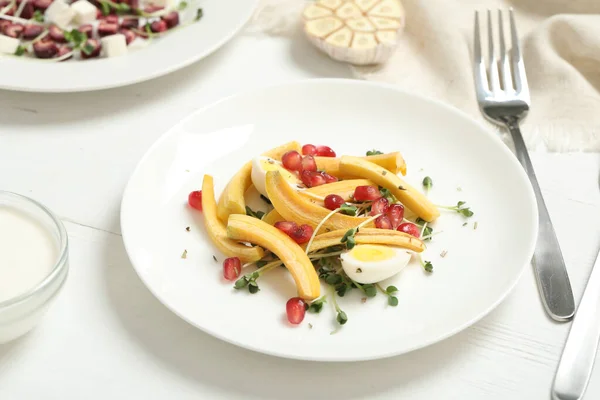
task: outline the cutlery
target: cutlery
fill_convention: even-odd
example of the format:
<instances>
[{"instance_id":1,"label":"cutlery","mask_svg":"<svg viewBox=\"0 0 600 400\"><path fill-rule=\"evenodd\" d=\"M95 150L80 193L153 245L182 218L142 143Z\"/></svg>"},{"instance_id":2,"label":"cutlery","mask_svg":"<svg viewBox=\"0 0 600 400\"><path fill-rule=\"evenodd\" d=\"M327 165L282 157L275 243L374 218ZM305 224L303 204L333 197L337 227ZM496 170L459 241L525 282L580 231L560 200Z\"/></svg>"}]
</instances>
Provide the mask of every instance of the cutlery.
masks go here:
<instances>
[{"instance_id":1,"label":"cutlery","mask_svg":"<svg viewBox=\"0 0 600 400\"><path fill-rule=\"evenodd\" d=\"M546 206L522 135L519 128L519 121L525 117L529 109L530 99L524 64L520 51L513 10L510 9L510 34L512 41L512 48L508 53L505 47L502 10L498 10L500 64L495 55L491 12L488 9L488 38L489 44L488 71L482 53L478 11L475 14L474 49L474 76L477 99L481 111L487 119L508 129L514 142L516 155L528 175L535 193L539 214L539 233L533 261L537 281L545 309L554 320L567 321L572 318L575 308L572 290L566 268L555 232Z\"/></svg>"}]
</instances>

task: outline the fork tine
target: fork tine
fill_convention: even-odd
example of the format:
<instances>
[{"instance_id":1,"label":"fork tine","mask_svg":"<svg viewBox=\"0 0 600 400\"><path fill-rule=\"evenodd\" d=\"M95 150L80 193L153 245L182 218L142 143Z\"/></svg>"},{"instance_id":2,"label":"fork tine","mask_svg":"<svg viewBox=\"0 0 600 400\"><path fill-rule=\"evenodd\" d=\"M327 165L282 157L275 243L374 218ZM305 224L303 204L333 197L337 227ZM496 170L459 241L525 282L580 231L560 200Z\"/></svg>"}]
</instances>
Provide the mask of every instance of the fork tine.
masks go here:
<instances>
[{"instance_id":1,"label":"fork tine","mask_svg":"<svg viewBox=\"0 0 600 400\"><path fill-rule=\"evenodd\" d=\"M498 66L496 55L494 47L493 26L492 22L491 11L487 10L489 50L488 48L489 56L489 74L490 88L493 93L498 93L500 89Z\"/></svg>"},{"instance_id":2,"label":"fork tine","mask_svg":"<svg viewBox=\"0 0 600 400\"><path fill-rule=\"evenodd\" d=\"M515 89L518 95L524 95L528 100L529 94L528 85L523 61L521 57L519 42L513 10L511 8L509 12L510 14L512 49L511 55L513 67L514 80L515 84Z\"/></svg>"},{"instance_id":3,"label":"fork tine","mask_svg":"<svg viewBox=\"0 0 600 400\"><path fill-rule=\"evenodd\" d=\"M474 31L474 47L473 51L474 57L474 76L476 88L478 95L484 95L489 92L485 64L482 57L480 35L479 16L477 11L475 12Z\"/></svg>"},{"instance_id":4,"label":"fork tine","mask_svg":"<svg viewBox=\"0 0 600 400\"><path fill-rule=\"evenodd\" d=\"M500 39L500 60L502 76L502 81L504 90L508 93L514 92L513 85L510 67L510 61L506 51L505 42L503 23L503 15L502 10L498 10L499 33Z\"/></svg>"}]
</instances>

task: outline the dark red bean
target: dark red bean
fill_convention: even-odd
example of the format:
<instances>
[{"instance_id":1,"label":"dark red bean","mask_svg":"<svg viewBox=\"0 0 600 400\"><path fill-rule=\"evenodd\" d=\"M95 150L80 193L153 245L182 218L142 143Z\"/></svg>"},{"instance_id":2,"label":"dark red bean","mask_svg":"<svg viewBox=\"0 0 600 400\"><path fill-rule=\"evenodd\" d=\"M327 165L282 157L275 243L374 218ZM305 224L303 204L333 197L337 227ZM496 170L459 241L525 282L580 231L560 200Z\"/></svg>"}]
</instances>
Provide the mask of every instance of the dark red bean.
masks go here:
<instances>
[{"instance_id":1,"label":"dark red bean","mask_svg":"<svg viewBox=\"0 0 600 400\"><path fill-rule=\"evenodd\" d=\"M22 38L26 40L31 40L35 38L41 34L44 30L43 26L39 25L29 25L25 27L23 31Z\"/></svg>"},{"instance_id":2,"label":"dark red bean","mask_svg":"<svg viewBox=\"0 0 600 400\"><path fill-rule=\"evenodd\" d=\"M86 54L86 53L82 51L81 54L81 58L84 59L94 58L99 56L100 54L101 48L101 44L99 40L93 39L88 39L85 44L84 46L92 46L93 50L90 54Z\"/></svg>"},{"instance_id":3,"label":"dark red bean","mask_svg":"<svg viewBox=\"0 0 600 400\"><path fill-rule=\"evenodd\" d=\"M130 44L136 38L136 34L130 30L126 29L120 29L119 32L120 33L124 35L126 40L126 44Z\"/></svg>"},{"instance_id":4,"label":"dark red bean","mask_svg":"<svg viewBox=\"0 0 600 400\"><path fill-rule=\"evenodd\" d=\"M53 0L34 0L33 5L35 9L42 11L44 11L52 4Z\"/></svg>"},{"instance_id":5,"label":"dark red bean","mask_svg":"<svg viewBox=\"0 0 600 400\"><path fill-rule=\"evenodd\" d=\"M84 33L89 37L92 37L93 33L93 26L90 24L86 24L79 26L77 29L79 32Z\"/></svg>"},{"instance_id":6,"label":"dark red bean","mask_svg":"<svg viewBox=\"0 0 600 400\"><path fill-rule=\"evenodd\" d=\"M124 29L138 28L139 26L139 20L136 18L124 18L119 26Z\"/></svg>"},{"instance_id":7,"label":"dark red bean","mask_svg":"<svg viewBox=\"0 0 600 400\"><path fill-rule=\"evenodd\" d=\"M22 25L18 24L11 24L4 27L3 32L4 35L14 38L19 38L23 32L24 28Z\"/></svg>"},{"instance_id":8,"label":"dark red bean","mask_svg":"<svg viewBox=\"0 0 600 400\"><path fill-rule=\"evenodd\" d=\"M167 23L163 20L159 20L151 23L151 31L157 33L163 32L167 30Z\"/></svg>"},{"instance_id":9,"label":"dark red bean","mask_svg":"<svg viewBox=\"0 0 600 400\"><path fill-rule=\"evenodd\" d=\"M111 15L103 16L101 19L105 22L111 24L118 24L118 17L117 15L109 14Z\"/></svg>"},{"instance_id":10,"label":"dark red bean","mask_svg":"<svg viewBox=\"0 0 600 400\"><path fill-rule=\"evenodd\" d=\"M44 40L43 41L39 41L33 44L34 53L38 58L47 59L55 57L59 51L58 47L55 42Z\"/></svg>"},{"instance_id":11,"label":"dark red bean","mask_svg":"<svg viewBox=\"0 0 600 400\"><path fill-rule=\"evenodd\" d=\"M55 25L51 25L49 28L49 34L50 38L56 42L61 43L65 43L66 41L64 34L64 32L62 29Z\"/></svg>"},{"instance_id":12,"label":"dark red bean","mask_svg":"<svg viewBox=\"0 0 600 400\"><path fill-rule=\"evenodd\" d=\"M100 22L97 29L98 31L98 35L101 37L112 35L117 33L118 31L118 25L116 24L104 22Z\"/></svg>"},{"instance_id":13,"label":"dark red bean","mask_svg":"<svg viewBox=\"0 0 600 400\"><path fill-rule=\"evenodd\" d=\"M58 52L57 57L60 57L66 54L71 53L72 53L72 50L68 45L59 45L58 48ZM72 54L71 55L63 60L61 61L65 61L72 58L73 56Z\"/></svg>"},{"instance_id":14,"label":"dark red bean","mask_svg":"<svg viewBox=\"0 0 600 400\"><path fill-rule=\"evenodd\" d=\"M160 18L166 22L167 26L169 29L174 27L178 25L179 23L179 13L175 11L174 11Z\"/></svg>"}]
</instances>

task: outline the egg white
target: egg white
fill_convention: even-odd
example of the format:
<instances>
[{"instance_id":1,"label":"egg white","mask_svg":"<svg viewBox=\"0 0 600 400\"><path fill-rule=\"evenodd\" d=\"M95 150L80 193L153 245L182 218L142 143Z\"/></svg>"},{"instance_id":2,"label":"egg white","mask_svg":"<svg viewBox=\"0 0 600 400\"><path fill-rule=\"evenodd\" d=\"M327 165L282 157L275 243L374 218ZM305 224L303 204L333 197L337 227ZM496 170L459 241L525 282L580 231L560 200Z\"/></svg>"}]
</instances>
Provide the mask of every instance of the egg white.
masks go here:
<instances>
[{"instance_id":1,"label":"egg white","mask_svg":"<svg viewBox=\"0 0 600 400\"><path fill-rule=\"evenodd\" d=\"M363 284L368 284L380 282L397 274L408 264L411 258L411 252L405 249L382 245L358 244L351 250L341 255L341 261L343 269L347 276L354 281ZM382 259L377 259L376 254L384 254Z\"/></svg>"},{"instance_id":2,"label":"egg white","mask_svg":"<svg viewBox=\"0 0 600 400\"><path fill-rule=\"evenodd\" d=\"M268 171L279 170L285 179L292 184L300 184L301 182L294 174L283 167L282 163L268 157L262 156L257 156L252 161L251 180L258 192L267 197L268 197L266 189L266 175Z\"/></svg>"}]
</instances>

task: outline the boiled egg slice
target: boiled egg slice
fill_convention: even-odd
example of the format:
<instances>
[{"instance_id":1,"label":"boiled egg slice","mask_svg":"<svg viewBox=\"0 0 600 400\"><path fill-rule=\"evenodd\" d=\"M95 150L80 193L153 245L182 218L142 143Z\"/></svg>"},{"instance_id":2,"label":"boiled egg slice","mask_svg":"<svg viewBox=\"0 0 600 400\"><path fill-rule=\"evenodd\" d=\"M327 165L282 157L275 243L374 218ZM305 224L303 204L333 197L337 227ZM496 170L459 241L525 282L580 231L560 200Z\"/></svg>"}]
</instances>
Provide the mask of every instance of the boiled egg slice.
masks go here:
<instances>
[{"instance_id":1,"label":"boiled egg slice","mask_svg":"<svg viewBox=\"0 0 600 400\"><path fill-rule=\"evenodd\" d=\"M258 192L267 197L268 197L266 190L266 175L268 171L279 171L287 182L293 185L301 185L302 183L295 174L289 171L283 167L282 163L266 156L261 156L253 158L252 165L251 180Z\"/></svg>"},{"instance_id":2,"label":"boiled egg slice","mask_svg":"<svg viewBox=\"0 0 600 400\"><path fill-rule=\"evenodd\" d=\"M341 261L344 272L354 281L363 284L369 284L382 281L395 275L401 271L408 263L411 257L411 252L405 249L382 245L358 244L351 250L341 255Z\"/></svg>"}]
</instances>

